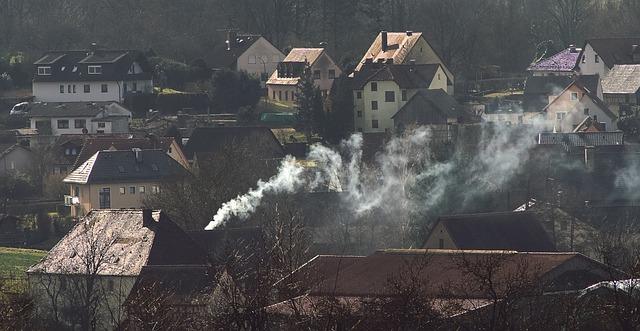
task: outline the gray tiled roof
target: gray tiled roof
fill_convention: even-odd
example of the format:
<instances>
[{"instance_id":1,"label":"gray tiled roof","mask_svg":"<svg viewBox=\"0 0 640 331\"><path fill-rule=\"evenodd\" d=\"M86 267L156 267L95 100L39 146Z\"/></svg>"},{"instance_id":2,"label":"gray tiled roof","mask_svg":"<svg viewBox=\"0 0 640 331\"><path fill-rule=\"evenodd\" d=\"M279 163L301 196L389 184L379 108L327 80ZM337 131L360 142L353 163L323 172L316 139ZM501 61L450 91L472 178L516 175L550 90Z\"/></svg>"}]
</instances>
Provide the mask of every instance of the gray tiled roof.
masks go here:
<instances>
[{"instance_id":1,"label":"gray tiled roof","mask_svg":"<svg viewBox=\"0 0 640 331\"><path fill-rule=\"evenodd\" d=\"M613 131L609 132L582 132L560 133L544 132L538 134L538 145L561 145L567 147L599 146L620 146L624 144L624 133L621 131Z\"/></svg>"},{"instance_id":2,"label":"gray tiled roof","mask_svg":"<svg viewBox=\"0 0 640 331\"><path fill-rule=\"evenodd\" d=\"M637 92L640 88L640 64L633 64L629 65L616 65L611 69L606 77L602 81L602 85L603 93L620 94L632 94Z\"/></svg>"},{"instance_id":3,"label":"gray tiled roof","mask_svg":"<svg viewBox=\"0 0 640 331\"><path fill-rule=\"evenodd\" d=\"M77 183L81 184L132 181L146 181L151 180L155 181L167 179L185 174L186 170L176 161L161 150L142 150L138 152L139 159L136 159L136 152L131 150L117 151L111 151L107 150L98 152L91 157L67 176L63 181L67 183Z\"/></svg>"}]
</instances>

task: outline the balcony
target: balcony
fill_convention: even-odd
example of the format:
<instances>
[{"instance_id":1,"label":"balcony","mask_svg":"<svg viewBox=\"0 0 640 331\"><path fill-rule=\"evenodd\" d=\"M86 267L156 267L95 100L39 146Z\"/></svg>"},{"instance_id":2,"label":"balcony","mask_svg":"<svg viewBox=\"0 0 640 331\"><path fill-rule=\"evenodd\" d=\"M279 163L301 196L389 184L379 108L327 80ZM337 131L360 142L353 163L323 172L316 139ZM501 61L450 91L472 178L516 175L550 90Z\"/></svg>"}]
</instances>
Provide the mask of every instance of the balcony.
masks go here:
<instances>
[{"instance_id":1,"label":"balcony","mask_svg":"<svg viewBox=\"0 0 640 331\"><path fill-rule=\"evenodd\" d=\"M72 206L79 205L79 197L75 196L65 195L64 198L64 205L67 206Z\"/></svg>"}]
</instances>

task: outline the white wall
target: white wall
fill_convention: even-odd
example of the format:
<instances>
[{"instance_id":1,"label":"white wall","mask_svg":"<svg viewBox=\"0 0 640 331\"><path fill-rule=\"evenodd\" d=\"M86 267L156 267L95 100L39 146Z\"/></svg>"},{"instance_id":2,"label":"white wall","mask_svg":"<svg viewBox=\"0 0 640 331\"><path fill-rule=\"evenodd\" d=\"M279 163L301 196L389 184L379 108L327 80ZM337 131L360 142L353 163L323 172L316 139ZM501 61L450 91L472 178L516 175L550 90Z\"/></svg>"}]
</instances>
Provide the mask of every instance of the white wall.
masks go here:
<instances>
[{"instance_id":1,"label":"white wall","mask_svg":"<svg viewBox=\"0 0 640 331\"><path fill-rule=\"evenodd\" d=\"M260 78L262 73L266 71L267 74L265 80L266 81L276 69L278 63L284 59L285 55L276 48L264 38L261 37L237 59L237 71L245 71L256 78Z\"/></svg>"},{"instance_id":2,"label":"white wall","mask_svg":"<svg viewBox=\"0 0 640 331\"><path fill-rule=\"evenodd\" d=\"M582 53L585 57L585 63L582 63L582 59L579 59L578 63L579 69L580 74L585 75L599 74L600 78L603 78L609 71L609 69L601 58L600 58L598 63L595 62L596 53L591 45L587 44L584 49L583 53Z\"/></svg>"},{"instance_id":3,"label":"white wall","mask_svg":"<svg viewBox=\"0 0 640 331\"><path fill-rule=\"evenodd\" d=\"M124 82L120 81L104 81L102 82L33 82L32 87L35 101L48 102L91 102L114 101L122 102L124 98ZM140 81L130 81L126 82L129 93L133 88L133 82L136 82L136 89L141 92L152 93L152 80L142 80ZM90 85L90 90L89 94L84 92L84 85ZM107 93L102 92L102 84L107 84ZM64 85L64 93L60 93L60 85ZM71 93L69 93L69 87L71 87ZM73 89L75 85L75 94Z\"/></svg>"},{"instance_id":4,"label":"white wall","mask_svg":"<svg viewBox=\"0 0 640 331\"><path fill-rule=\"evenodd\" d=\"M84 119L88 133L96 134L98 130L103 130L103 133L112 133L112 126L111 122L107 121L103 122L92 122L92 117L84 117L44 118L34 117L30 119L30 126L32 129L36 129L36 121L49 121L51 126L51 135L58 136L64 134L82 134L82 128L75 128L75 119ZM69 120L69 128L63 129L58 129L58 120ZM104 128L99 128L99 123L104 123Z\"/></svg>"}]
</instances>

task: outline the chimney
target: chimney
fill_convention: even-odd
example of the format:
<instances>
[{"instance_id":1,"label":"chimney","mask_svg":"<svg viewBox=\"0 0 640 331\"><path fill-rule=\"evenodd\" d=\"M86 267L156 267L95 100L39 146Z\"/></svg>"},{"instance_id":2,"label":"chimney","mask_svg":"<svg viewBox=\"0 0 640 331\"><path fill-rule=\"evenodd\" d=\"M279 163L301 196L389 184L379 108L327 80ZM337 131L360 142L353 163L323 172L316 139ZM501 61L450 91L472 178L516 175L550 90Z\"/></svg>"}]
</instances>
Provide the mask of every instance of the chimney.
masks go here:
<instances>
[{"instance_id":1,"label":"chimney","mask_svg":"<svg viewBox=\"0 0 640 331\"><path fill-rule=\"evenodd\" d=\"M412 36L413 32L414 31L406 31L406 35L408 36Z\"/></svg>"},{"instance_id":2,"label":"chimney","mask_svg":"<svg viewBox=\"0 0 640 331\"><path fill-rule=\"evenodd\" d=\"M382 51L385 52L388 50L388 35L387 31L381 31L381 33Z\"/></svg>"},{"instance_id":3,"label":"chimney","mask_svg":"<svg viewBox=\"0 0 640 331\"><path fill-rule=\"evenodd\" d=\"M576 53L577 51L577 50L574 44L570 44L569 46L570 50L570 53Z\"/></svg>"},{"instance_id":4,"label":"chimney","mask_svg":"<svg viewBox=\"0 0 640 331\"><path fill-rule=\"evenodd\" d=\"M227 32L227 38L226 42L227 46L227 51L230 51L235 47L236 43L237 36L235 31L229 30Z\"/></svg>"},{"instance_id":5,"label":"chimney","mask_svg":"<svg viewBox=\"0 0 640 331\"><path fill-rule=\"evenodd\" d=\"M90 45L89 50L90 50L90 54L95 54L98 49L98 46L96 42L92 42Z\"/></svg>"},{"instance_id":6,"label":"chimney","mask_svg":"<svg viewBox=\"0 0 640 331\"><path fill-rule=\"evenodd\" d=\"M153 218L151 209L144 209L142 210L143 222L143 227L147 227L148 228L154 225L155 224L155 220Z\"/></svg>"},{"instance_id":7,"label":"chimney","mask_svg":"<svg viewBox=\"0 0 640 331\"><path fill-rule=\"evenodd\" d=\"M136 161L138 163L142 163L142 156L141 149L137 148L133 148L132 151L134 152Z\"/></svg>"},{"instance_id":8,"label":"chimney","mask_svg":"<svg viewBox=\"0 0 640 331\"><path fill-rule=\"evenodd\" d=\"M593 146L585 146L585 150L584 159L586 169L588 172L592 172L594 168L595 156L595 147Z\"/></svg>"}]
</instances>

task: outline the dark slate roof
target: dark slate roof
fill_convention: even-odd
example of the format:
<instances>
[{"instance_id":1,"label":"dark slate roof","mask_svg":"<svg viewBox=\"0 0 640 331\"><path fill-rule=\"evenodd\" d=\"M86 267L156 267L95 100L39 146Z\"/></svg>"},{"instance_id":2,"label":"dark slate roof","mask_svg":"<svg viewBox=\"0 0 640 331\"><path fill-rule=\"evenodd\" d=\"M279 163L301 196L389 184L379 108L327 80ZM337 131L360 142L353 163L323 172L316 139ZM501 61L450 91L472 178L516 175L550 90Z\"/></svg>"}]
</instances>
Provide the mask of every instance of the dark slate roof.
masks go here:
<instances>
[{"instance_id":1,"label":"dark slate roof","mask_svg":"<svg viewBox=\"0 0 640 331\"><path fill-rule=\"evenodd\" d=\"M113 136L111 137L97 137L84 140L82 148L75 161L74 168L79 166L85 162L98 151L111 149L120 150L130 150L134 148L144 149L161 149L166 153L174 140L174 137L159 137L155 139L147 138L137 138Z\"/></svg>"},{"instance_id":2,"label":"dark slate roof","mask_svg":"<svg viewBox=\"0 0 640 331\"><path fill-rule=\"evenodd\" d=\"M254 34L238 34L235 38L230 50L227 50L227 43L219 45L213 52L211 57L207 59L207 64L214 68L235 68L237 58L245 52L257 41L263 36Z\"/></svg>"},{"instance_id":3,"label":"dark slate roof","mask_svg":"<svg viewBox=\"0 0 640 331\"><path fill-rule=\"evenodd\" d=\"M417 64L413 65L409 64L369 64L364 66L361 70L355 73L353 80L353 85L354 89L363 89L366 84L371 81L395 81L401 88L406 89L428 88L431 84L437 71L440 66L439 64Z\"/></svg>"},{"instance_id":4,"label":"dark slate roof","mask_svg":"<svg viewBox=\"0 0 640 331\"><path fill-rule=\"evenodd\" d=\"M116 102L68 102L64 103L42 102L31 103L29 107L29 117L94 117L106 110L113 108L120 108L124 110L124 114L110 114L110 116L130 116L130 112L120 104Z\"/></svg>"},{"instance_id":5,"label":"dark slate roof","mask_svg":"<svg viewBox=\"0 0 640 331\"><path fill-rule=\"evenodd\" d=\"M207 265L163 265L161 266L144 266L124 304L134 310L145 307L137 307L151 301L159 302L163 305L170 306L203 306L211 304L213 298L214 290L217 284L217 272Z\"/></svg>"},{"instance_id":6,"label":"dark slate roof","mask_svg":"<svg viewBox=\"0 0 640 331\"><path fill-rule=\"evenodd\" d=\"M122 209L116 210L106 209L92 211L85 217L64 237L58 242L40 262L29 268L28 273L82 274L87 272L86 266L82 259L87 256L88 247L95 247L100 251L104 251L104 261L98 271L100 275L134 276L139 274L143 267L147 265L201 265L209 263L205 254L186 234L161 211L134 209Z\"/></svg>"},{"instance_id":7,"label":"dark slate roof","mask_svg":"<svg viewBox=\"0 0 640 331\"><path fill-rule=\"evenodd\" d=\"M107 151L98 152L69 174L63 181L67 183L77 183L81 184L92 183L124 182L129 181L157 181L180 176L186 174L186 169L162 150L141 150L137 152L140 160L136 160L136 152L131 150L115 151Z\"/></svg>"},{"instance_id":8,"label":"dark slate roof","mask_svg":"<svg viewBox=\"0 0 640 331\"><path fill-rule=\"evenodd\" d=\"M567 147L577 147L592 146L596 147L601 146L620 146L624 145L624 133L621 131L611 131L607 132L581 132L559 133L547 132L539 133L538 138L538 145L561 145Z\"/></svg>"},{"instance_id":9,"label":"dark slate roof","mask_svg":"<svg viewBox=\"0 0 640 331\"><path fill-rule=\"evenodd\" d=\"M532 76L528 77L525 83L524 93L525 95L542 94L552 94L555 90L558 93L565 89L573 81L573 77L569 76Z\"/></svg>"},{"instance_id":10,"label":"dark slate roof","mask_svg":"<svg viewBox=\"0 0 640 331\"><path fill-rule=\"evenodd\" d=\"M147 80L152 78L152 69L143 53L136 50L113 50L99 49L95 51L87 50L50 51L45 53L34 63L33 70L33 78L35 82L82 81L104 81L127 80ZM102 74L88 74L88 65L102 65ZM141 66L143 72L136 74L129 74L129 69L135 61ZM51 75L38 75L38 66L51 66Z\"/></svg>"},{"instance_id":11,"label":"dark slate roof","mask_svg":"<svg viewBox=\"0 0 640 331\"><path fill-rule=\"evenodd\" d=\"M227 148L231 147L246 154L248 158L269 159L275 159L284 157L284 150L277 139L269 128L263 127L210 127L208 128L196 128L192 133L184 149L186 155L189 160L193 159L194 153L214 153L223 151Z\"/></svg>"},{"instance_id":12,"label":"dark slate roof","mask_svg":"<svg viewBox=\"0 0 640 331\"><path fill-rule=\"evenodd\" d=\"M532 212L498 212L490 213L444 216L439 218L436 224L441 224L445 227L454 243L458 249L501 250L510 250L532 252L555 251L554 245L540 222Z\"/></svg>"},{"instance_id":13,"label":"dark slate roof","mask_svg":"<svg viewBox=\"0 0 640 331\"><path fill-rule=\"evenodd\" d=\"M547 71L570 72L574 70L578 61L581 49L573 47L569 47L551 56L541 60L534 64L530 65L527 69L527 71Z\"/></svg>"},{"instance_id":14,"label":"dark slate roof","mask_svg":"<svg viewBox=\"0 0 640 331\"><path fill-rule=\"evenodd\" d=\"M443 89L438 89L434 90L420 90L404 105L391 117L394 118L403 112L410 111L417 111L430 107L437 110L442 114L449 118L456 118L464 115L464 112L453 96L449 95Z\"/></svg>"},{"instance_id":15,"label":"dark slate roof","mask_svg":"<svg viewBox=\"0 0 640 331\"><path fill-rule=\"evenodd\" d=\"M640 45L640 37L624 37L622 38L601 38L587 39L585 43L591 45L595 51L609 68L610 68L617 64L633 64L638 62L633 61L633 45Z\"/></svg>"}]
</instances>

